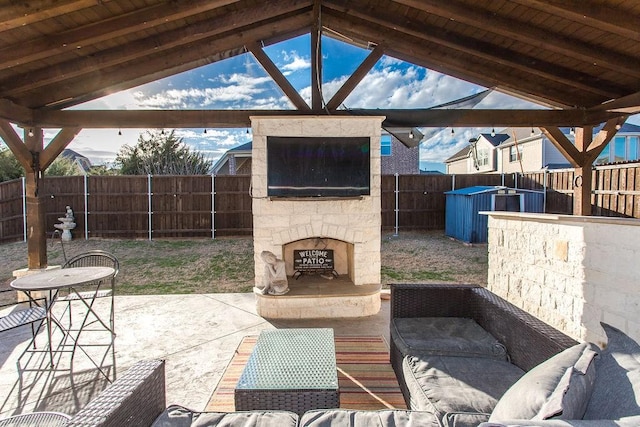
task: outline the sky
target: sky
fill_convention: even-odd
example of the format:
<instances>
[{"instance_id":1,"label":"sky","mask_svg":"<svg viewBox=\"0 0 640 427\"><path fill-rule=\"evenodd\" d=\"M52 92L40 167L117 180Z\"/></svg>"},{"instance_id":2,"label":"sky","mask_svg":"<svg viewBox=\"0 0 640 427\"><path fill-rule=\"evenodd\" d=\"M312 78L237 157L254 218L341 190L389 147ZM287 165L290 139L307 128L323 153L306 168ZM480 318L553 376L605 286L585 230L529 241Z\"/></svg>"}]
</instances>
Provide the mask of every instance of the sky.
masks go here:
<instances>
[{"instance_id":1,"label":"sky","mask_svg":"<svg viewBox=\"0 0 640 427\"><path fill-rule=\"evenodd\" d=\"M250 52L82 104L72 109L293 109L293 106ZM486 88L386 56L383 56L343 103L346 108L383 108L398 109L427 108L477 93ZM306 101L310 104L311 62L310 35L306 35L263 48L266 53ZM110 164L123 145L134 146L144 129L83 129L67 147L89 158L93 164ZM323 62L323 99L328 101L368 54L368 50L323 36L322 42ZM420 169L445 171L443 161L466 145L471 137L491 130L484 128L455 128L448 128L431 131L432 136L422 141L420 148ZM176 134L190 147L215 163L227 150L250 141L251 136L247 129L196 129L176 129ZM475 108L537 108L535 104L493 91ZM57 134L58 129L45 129L45 144Z\"/></svg>"}]
</instances>

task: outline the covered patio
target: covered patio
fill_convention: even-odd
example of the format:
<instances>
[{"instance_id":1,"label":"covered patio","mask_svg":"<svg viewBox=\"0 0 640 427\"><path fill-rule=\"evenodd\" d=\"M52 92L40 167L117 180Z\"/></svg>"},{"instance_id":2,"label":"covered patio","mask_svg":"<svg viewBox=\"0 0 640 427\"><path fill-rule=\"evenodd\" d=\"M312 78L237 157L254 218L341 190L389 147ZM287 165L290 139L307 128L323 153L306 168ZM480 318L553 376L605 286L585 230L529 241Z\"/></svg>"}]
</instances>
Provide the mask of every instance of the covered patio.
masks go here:
<instances>
[{"instance_id":1,"label":"covered patio","mask_svg":"<svg viewBox=\"0 0 640 427\"><path fill-rule=\"evenodd\" d=\"M389 326L389 301L383 300L380 312L372 316L357 318L269 320L257 315L254 294L223 294L140 296L116 296L116 379L139 360L162 359L166 361L166 404L179 404L199 411L204 410L241 341L246 336L256 336L263 330L278 328L333 328L336 337L360 336L381 336L388 344ZM18 372L16 365L18 358L31 338L31 332L28 326L3 334L0 350L0 397L0 419L12 414L39 411L55 411L74 414L107 387L108 383L82 354L76 354L73 371L50 372L46 364L46 354L37 354L29 361L29 353L21 360L21 367L30 369L39 368L39 372Z\"/></svg>"},{"instance_id":2,"label":"covered patio","mask_svg":"<svg viewBox=\"0 0 640 427\"><path fill-rule=\"evenodd\" d=\"M48 268L42 197L38 190L45 170L83 128L212 128L251 127L250 117L349 116L380 116L384 127L498 127L502 126L539 127L575 167L574 216L591 215L591 180L592 163L631 114L640 113L640 34L637 23L640 18L640 5L635 1L569 3L559 0L476 1L394 1L284 0L261 2L252 0L167 2L117 0L105 1L67 0L58 2L38 1L4 6L0 26L0 136L25 168L29 270ZM167 401L203 410L242 337L270 328L303 327L331 327L337 335L388 336L389 304L384 300L379 314L354 319L296 320L269 321L257 315L253 293L150 297L116 296L116 367L118 375L140 359L159 358L167 360ZM290 101L291 110L259 110L87 111L67 109L92 99L248 52L252 54ZM377 109L349 110L340 106L383 54L540 104L542 109L518 110L423 109L401 110ZM41 410L77 411L103 388L93 372L78 362L72 375L51 376L46 368L36 383L17 373L15 359L26 344L30 331L26 328L14 332L10 340L3 337L0 389L4 397L0 415ZM305 100L267 56L264 47L308 32L312 42L310 99ZM369 55L328 100L323 97L322 59L322 36L334 38L369 49ZM549 246L560 263L572 258L572 235L560 241L550 232ZM61 130L45 147L43 132L47 127ZM561 125L575 127L575 141L570 141L560 130ZM593 136L593 129L602 123L602 130ZM13 125L24 129L19 136Z\"/></svg>"}]
</instances>

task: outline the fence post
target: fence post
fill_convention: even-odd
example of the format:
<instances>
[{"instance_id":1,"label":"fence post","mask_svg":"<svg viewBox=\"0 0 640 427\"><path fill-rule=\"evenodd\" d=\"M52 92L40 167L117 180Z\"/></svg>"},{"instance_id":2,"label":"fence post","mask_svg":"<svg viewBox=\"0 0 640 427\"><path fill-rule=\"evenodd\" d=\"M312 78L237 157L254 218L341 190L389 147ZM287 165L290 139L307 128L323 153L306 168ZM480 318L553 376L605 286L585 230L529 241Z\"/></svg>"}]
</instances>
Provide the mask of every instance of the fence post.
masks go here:
<instances>
[{"instance_id":1,"label":"fence post","mask_svg":"<svg viewBox=\"0 0 640 427\"><path fill-rule=\"evenodd\" d=\"M504 188L505 184L505 176L504 172L502 173L501 174L501 186L503 186Z\"/></svg>"},{"instance_id":2,"label":"fence post","mask_svg":"<svg viewBox=\"0 0 640 427\"><path fill-rule=\"evenodd\" d=\"M23 176L21 180L22 184L22 188L23 210L23 241L27 243L27 222L26 201L26 177Z\"/></svg>"},{"instance_id":3,"label":"fence post","mask_svg":"<svg viewBox=\"0 0 640 427\"><path fill-rule=\"evenodd\" d=\"M399 174L395 172L395 236L399 236Z\"/></svg>"},{"instance_id":4,"label":"fence post","mask_svg":"<svg viewBox=\"0 0 640 427\"><path fill-rule=\"evenodd\" d=\"M85 240L88 240L89 237L88 232L88 178L87 174L84 174L84 212L85 234Z\"/></svg>"},{"instance_id":5,"label":"fence post","mask_svg":"<svg viewBox=\"0 0 640 427\"><path fill-rule=\"evenodd\" d=\"M455 182L456 175L455 174L451 175L452 177L452 191L456 189Z\"/></svg>"},{"instance_id":6,"label":"fence post","mask_svg":"<svg viewBox=\"0 0 640 427\"><path fill-rule=\"evenodd\" d=\"M148 240L152 241L152 181L151 183L152 178L151 174L148 174Z\"/></svg>"},{"instance_id":7,"label":"fence post","mask_svg":"<svg viewBox=\"0 0 640 427\"><path fill-rule=\"evenodd\" d=\"M543 197L543 213L546 213L547 190L547 176L548 170L545 169L543 172L543 192L544 190Z\"/></svg>"},{"instance_id":8,"label":"fence post","mask_svg":"<svg viewBox=\"0 0 640 427\"><path fill-rule=\"evenodd\" d=\"M215 175L211 173L211 201L212 205L211 212L211 238L215 240Z\"/></svg>"}]
</instances>

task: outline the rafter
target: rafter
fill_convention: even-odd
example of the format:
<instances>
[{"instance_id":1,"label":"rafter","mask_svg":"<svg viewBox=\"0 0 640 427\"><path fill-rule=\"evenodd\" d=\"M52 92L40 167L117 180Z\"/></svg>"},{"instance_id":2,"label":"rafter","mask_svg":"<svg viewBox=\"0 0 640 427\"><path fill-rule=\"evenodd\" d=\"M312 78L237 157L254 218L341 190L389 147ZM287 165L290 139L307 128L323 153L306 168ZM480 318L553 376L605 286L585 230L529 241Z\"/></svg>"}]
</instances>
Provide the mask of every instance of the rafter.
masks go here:
<instances>
[{"instance_id":1,"label":"rafter","mask_svg":"<svg viewBox=\"0 0 640 427\"><path fill-rule=\"evenodd\" d=\"M624 88L608 85L585 73L579 73L578 77L575 70L566 69L520 52L497 47L485 42L457 34L453 31L444 33L426 31L423 24L419 22L413 22L403 17L392 15L381 19L380 14L371 9L365 11L364 6L355 10L350 10L350 15L367 22L373 23L387 29L402 32L430 43L434 43L439 46L479 58L501 66L524 72L534 77L539 77L600 96L606 97L614 93L620 94L624 93ZM353 2L349 2L349 7L354 8ZM343 12L348 10L344 7Z\"/></svg>"},{"instance_id":2,"label":"rafter","mask_svg":"<svg viewBox=\"0 0 640 427\"><path fill-rule=\"evenodd\" d=\"M628 14L617 11L613 9L606 3L589 0L585 0L568 2L564 0L512 0L516 2L528 7L534 7L540 10L548 13L552 13L557 16L568 19L628 38L636 41L640 41L640 30L638 24L638 16L634 18Z\"/></svg>"},{"instance_id":3,"label":"rafter","mask_svg":"<svg viewBox=\"0 0 640 427\"><path fill-rule=\"evenodd\" d=\"M306 102L295 89L288 80L266 54L260 46L255 41L247 44L248 50L253 54L256 59L297 109L304 110L310 110L309 106Z\"/></svg>"},{"instance_id":4,"label":"rafter","mask_svg":"<svg viewBox=\"0 0 640 427\"><path fill-rule=\"evenodd\" d=\"M115 37L120 37L142 30L146 30L171 21L206 12L238 1L240 0L193 0L185 3L178 3L168 8L166 3L161 3L130 13L87 25L54 35L46 35L18 45L8 46L0 50L0 69L30 62L76 50L80 46L85 47L91 44L108 40Z\"/></svg>"},{"instance_id":5,"label":"rafter","mask_svg":"<svg viewBox=\"0 0 640 427\"><path fill-rule=\"evenodd\" d=\"M12 2L12 6L2 5L2 19L0 22L0 31L5 31L20 27L28 24L35 23L50 18L81 9L96 6L96 0L31 0L25 1ZM111 0L103 0L105 3Z\"/></svg>"},{"instance_id":6,"label":"rafter","mask_svg":"<svg viewBox=\"0 0 640 427\"><path fill-rule=\"evenodd\" d=\"M358 38L367 39L386 46L386 54L446 74L463 79L472 81L486 87L503 87L518 93L534 93L556 104L562 104L562 100L573 99L575 105L591 104L601 102L604 97L581 91L572 90L563 84L559 84L553 80L548 80L532 75L527 79L523 79L516 74L503 72L505 68L491 62L474 60L474 56L463 55L459 56L451 55L450 51L443 47L409 35L401 35L396 32L378 28L371 23L353 18L344 17L342 13L325 11L323 21L327 25L344 34Z\"/></svg>"},{"instance_id":7,"label":"rafter","mask_svg":"<svg viewBox=\"0 0 640 427\"><path fill-rule=\"evenodd\" d=\"M593 163L598 157L606 146L611 141L618 131L620 126L626 121L626 117L620 117L620 118L608 120L589 145L586 150L586 159L589 163Z\"/></svg>"},{"instance_id":8,"label":"rafter","mask_svg":"<svg viewBox=\"0 0 640 427\"><path fill-rule=\"evenodd\" d=\"M384 49L382 45L378 45L369 54L353 73L326 104L326 108L329 110L336 110L340 105L349 95L355 88L358 84L375 65L384 53Z\"/></svg>"},{"instance_id":9,"label":"rafter","mask_svg":"<svg viewBox=\"0 0 640 427\"><path fill-rule=\"evenodd\" d=\"M269 37L281 25L308 30L310 11L282 18L259 27L248 29L242 32L226 32L224 36L212 37L193 45L182 46L163 52L156 52L121 65L100 69L100 80L93 74L71 79L60 78L57 83L44 87L36 94L23 97L26 104L35 107L50 105L60 108L78 104L117 91L127 89L230 57L244 53L246 44Z\"/></svg>"},{"instance_id":10,"label":"rafter","mask_svg":"<svg viewBox=\"0 0 640 427\"><path fill-rule=\"evenodd\" d=\"M481 8L468 4L461 4L453 0L444 2L437 0L395 0L399 3L446 19L450 19L455 16L455 21L465 25L525 43L538 49L549 50L568 57L583 61L593 66L594 50L601 59L596 66L640 78L640 70L637 64L637 58L604 49L599 49L595 46L567 36L557 36L547 30L533 26L529 23L519 23L511 17L507 18L495 13L491 13Z\"/></svg>"},{"instance_id":11,"label":"rafter","mask_svg":"<svg viewBox=\"0 0 640 427\"><path fill-rule=\"evenodd\" d=\"M249 28L260 20L267 22L272 19L297 10L301 7L296 0L286 0L273 5L260 4L253 7L230 13L213 20L205 19L193 24L157 35L129 43L124 50L120 45L81 59L76 59L27 73L18 78L0 81L0 92L11 96L59 82L62 75L66 79L74 79L89 74L93 74L111 66L137 60L145 54L156 53L191 44L198 41L221 35L228 31L243 27Z\"/></svg>"}]
</instances>

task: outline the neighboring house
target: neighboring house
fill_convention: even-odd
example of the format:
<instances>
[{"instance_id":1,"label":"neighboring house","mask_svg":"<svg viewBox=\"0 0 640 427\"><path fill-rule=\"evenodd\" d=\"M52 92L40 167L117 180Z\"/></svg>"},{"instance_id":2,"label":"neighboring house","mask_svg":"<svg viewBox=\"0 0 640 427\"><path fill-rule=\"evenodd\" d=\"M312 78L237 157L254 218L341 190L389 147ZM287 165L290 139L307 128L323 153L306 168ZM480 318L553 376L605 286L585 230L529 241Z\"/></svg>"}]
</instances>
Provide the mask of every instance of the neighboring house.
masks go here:
<instances>
[{"instance_id":1,"label":"neighboring house","mask_svg":"<svg viewBox=\"0 0 640 427\"><path fill-rule=\"evenodd\" d=\"M503 142L508 139L508 135L502 133L493 135L483 133L477 138L472 139L468 145L450 157L445 162L447 174L463 174L486 173L496 172L497 168L497 163L496 148Z\"/></svg>"},{"instance_id":2,"label":"neighboring house","mask_svg":"<svg viewBox=\"0 0 640 427\"><path fill-rule=\"evenodd\" d=\"M532 172L547 169L567 168L571 165L550 140L543 134L539 128L509 128L502 131L493 138L487 134L481 134L475 145L475 153L473 143L456 153L445 161L447 173L452 174L498 173ZM640 127L632 124L624 124L594 163L599 165L620 162L640 160ZM574 137L572 128L560 128L569 140L573 141ZM601 129L594 128L594 135ZM496 145L489 143L501 141Z\"/></svg>"},{"instance_id":3,"label":"neighboring house","mask_svg":"<svg viewBox=\"0 0 640 427\"><path fill-rule=\"evenodd\" d=\"M86 157L70 149L64 149L60 155L61 158L67 159L73 162L77 165L80 170L82 174L87 174L92 167L90 160Z\"/></svg>"},{"instance_id":4,"label":"neighboring house","mask_svg":"<svg viewBox=\"0 0 640 427\"><path fill-rule=\"evenodd\" d=\"M419 174L419 144L423 136L417 129L410 129L392 129L393 134L383 130L381 137L381 174ZM218 175L251 175L251 167L252 143L249 142L229 150L213 165L213 174Z\"/></svg>"},{"instance_id":5,"label":"neighboring house","mask_svg":"<svg viewBox=\"0 0 640 427\"><path fill-rule=\"evenodd\" d=\"M231 149L224 153L222 157L217 161L213 167L213 174L218 175L251 175L251 170L252 142L248 142L237 147Z\"/></svg>"}]
</instances>

